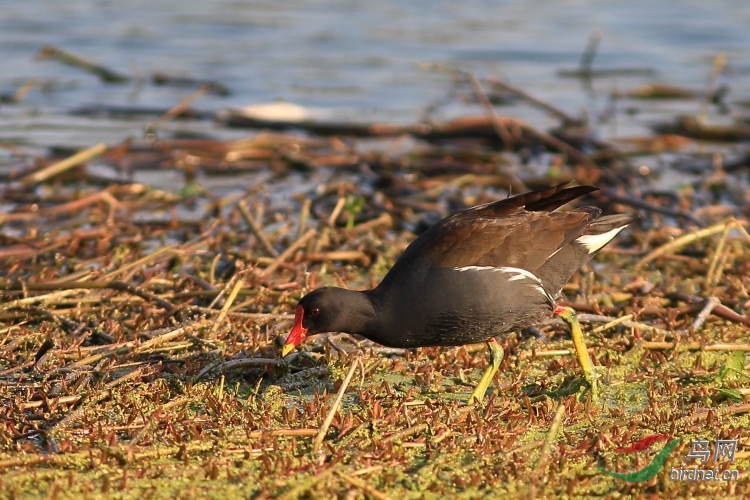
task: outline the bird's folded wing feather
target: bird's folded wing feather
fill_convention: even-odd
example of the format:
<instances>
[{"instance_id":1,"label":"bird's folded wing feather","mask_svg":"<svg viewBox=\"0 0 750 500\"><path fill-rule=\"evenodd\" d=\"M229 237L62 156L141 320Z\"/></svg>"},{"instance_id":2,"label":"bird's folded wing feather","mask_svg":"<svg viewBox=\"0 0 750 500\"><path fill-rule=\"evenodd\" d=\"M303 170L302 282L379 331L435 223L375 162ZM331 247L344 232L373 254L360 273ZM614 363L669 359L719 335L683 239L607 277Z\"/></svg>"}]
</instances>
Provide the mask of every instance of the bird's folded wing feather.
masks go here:
<instances>
[{"instance_id":1,"label":"bird's folded wing feather","mask_svg":"<svg viewBox=\"0 0 750 500\"><path fill-rule=\"evenodd\" d=\"M532 272L540 267L557 251L582 233L591 222L599 215L599 210L590 206L570 212L520 212L506 217L498 218L477 218L471 214L461 218L462 213L445 220L435 231L430 240L430 245L421 248L422 257L435 266L457 268L470 266L514 267L528 270Z\"/></svg>"},{"instance_id":2,"label":"bird's folded wing feather","mask_svg":"<svg viewBox=\"0 0 750 500\"><path fill-rule=\"evenodd\" d=\"M425 232L408 247L389 275L401 268L416 266L422 268L431 266L459 268L469 266L518 267L532 272L544 264L554 253L583 232L588 225L600 215L600 209L586 206L570 212L554 212L557 208L598 188L591 186L569 186L565 183L544 189L514 196L501 200L470 208L442 220Z\"/></svg>"}]
</instances>

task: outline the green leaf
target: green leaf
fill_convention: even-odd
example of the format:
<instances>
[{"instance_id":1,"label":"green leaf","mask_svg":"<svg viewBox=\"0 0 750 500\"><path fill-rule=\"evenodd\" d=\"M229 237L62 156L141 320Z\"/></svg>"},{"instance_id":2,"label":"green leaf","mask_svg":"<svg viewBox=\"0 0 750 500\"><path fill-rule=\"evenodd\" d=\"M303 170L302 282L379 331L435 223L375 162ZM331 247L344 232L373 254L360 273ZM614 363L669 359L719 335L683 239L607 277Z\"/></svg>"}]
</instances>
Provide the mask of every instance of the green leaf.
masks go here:
<instances>
[{"instance_id":1,"label":"green leaf","mask_svg":"<svg viewBox=\"0 0 750 500\"><path fill-rule=\"evenodd\" d=\"M344 212L348 215L346 228L348 230L352 229L354 225L354 221L358 213L362 210L365 205L365 201L364 197L351 195L346 197L346 200L343 209Z\"/></svg>"},{"instance_id":2,"label":"green leaf","mask_svg":"<svg viewBox=\"0 0 750 500\"><path fill-rule=\"evenodd\" d=\"M676 438L669 442L654 458L650 463L641 470L631 473L620 473L611 471L598 467L603 472L613 477L629 482L639 482L646 481L654 477L662 468L673 449L681 442L682 438Z\"/></svg>"},{"instance_id":3,"label":"green leaf","mask_svg":"<svg viewBox=\"0 0 750 500\"><path fill-rule=\"evenodd\" d=\"M735 350L728 353L726 362L717 375L716 380L718 383L722 383L727 376L731 373L743 376L743 377L750 378L744 373L745 351Z\"/></svg>"},{"instance_id":4,"label":"green leaf","mask_svg":"<svg viewBox=\"0 0 750 500\"><path fill-rule=\"evenodd\" d=\"M721 388L716 389L722 394L736 402L742 402L743 398L741 393L738 389Z\"/></svg>"},{"instance_id":5,"label":"green leaf","mask_svg":"<svg viewBox=\"0 0 750 500\"><path fill-rule=\"evenodd\" d=\"M725 366L729 369L739 373L743 373L744 369L745 355L745 351L736 350L729 352L727 361Z\"/></svg>"},{"instance_id":6,"label":"green leaf","mask_svg":"<svg viewBox=\"0 0 750 500\"><path fill-rule=\"evenodd\" d=\"M197 182L187 181L184 186L179 192L179 196L183 198L187 198L192 196L201 194L205 192L203 188Z\"/></svg>"}]
</instances>

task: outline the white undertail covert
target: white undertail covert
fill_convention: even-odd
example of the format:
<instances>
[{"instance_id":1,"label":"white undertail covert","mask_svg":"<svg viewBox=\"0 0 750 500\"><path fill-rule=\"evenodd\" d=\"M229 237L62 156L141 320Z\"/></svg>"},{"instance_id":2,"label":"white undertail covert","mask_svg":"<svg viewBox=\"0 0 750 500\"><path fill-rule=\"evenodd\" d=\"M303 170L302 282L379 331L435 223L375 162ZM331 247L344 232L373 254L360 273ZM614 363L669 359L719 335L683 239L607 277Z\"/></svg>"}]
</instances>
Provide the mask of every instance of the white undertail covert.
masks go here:
<instances>
[{"instance_id":1,"label":"white undertail covert","mask_svg":"<svg viewBox=\"0 0 750 500\"><path fill-rule=\"evenodd\" d=\"M576 242L583 245L587 250L589 254L593 254L602 248L612 240L617 234L623 230L626 226L622 226L604 233L592 235L586 235L578 237L575 241Z\"/></svg>"}]
</instances>

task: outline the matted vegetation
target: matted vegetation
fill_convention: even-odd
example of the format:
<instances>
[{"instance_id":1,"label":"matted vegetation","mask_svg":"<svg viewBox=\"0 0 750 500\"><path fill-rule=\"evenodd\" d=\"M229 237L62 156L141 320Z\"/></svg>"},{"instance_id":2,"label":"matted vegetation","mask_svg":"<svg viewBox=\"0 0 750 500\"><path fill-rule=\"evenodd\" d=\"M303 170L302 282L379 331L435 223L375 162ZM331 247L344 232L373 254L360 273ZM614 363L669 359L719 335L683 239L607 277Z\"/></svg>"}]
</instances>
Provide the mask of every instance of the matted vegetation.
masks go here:
<instances>
[{"instance_id":1,"label":"matted vegetation","mask_svg":"<svg viewBox=\"0 0 750 500\"><path fill-rule=\"evenodd\" d=\"M593 141L582 145L566 134L549 135L513 119L490 115L443 127L443 136L420 137L425 128L398 131L433 141L461 138L460 144L384 138L382 148L348 136L323 137L257 133L242 141L164 139L109 147L95 146L63 165L13 152L18 170L5 175L0 323L0 498L168 498L511 498L748 496L750 387L743 354L750 349L750 240L746 231L748 185L739 168L729 172L717 168L704 182L668 191L647 188L648 174L627 151ZM582 387L567 331L559 320L500 339L507 353L491 394L482 405L466 406L466 400L487 361L484 345L412 350L388 349L341 334L308 338L304 350L280 360L280 347L290 326L297 299L324 284L363 289L377 284L418 231L454 209L506 196L508 185L515 192L573 179L603 186L602 193L584 201L614 211L639 210L642 223L624 233L566 285L562 302L580 311L588 344L603 381L603 397L596 403ZM739 469L739 481L670 481L669 468L685 464L691 438L739 440L734 463L719 466ZM119 168L167 168L185 172L185 183L171 193L131 181L105 182L80 165L103 153L102 161ZM615 451L654 433L684 438L661 472L647 482L627 483L598 470L635 471L651 461L659 446L630 455ZM196 181L196 172L257 171L256 182L237 194L217 195ZM519 174L519 158L534 158L545 150L543 175ZM643 138L647 155L655 144L684 145L675 135ZM715 158L697 153L693 159L717 166Z\"/></svg>"}]
</instances>

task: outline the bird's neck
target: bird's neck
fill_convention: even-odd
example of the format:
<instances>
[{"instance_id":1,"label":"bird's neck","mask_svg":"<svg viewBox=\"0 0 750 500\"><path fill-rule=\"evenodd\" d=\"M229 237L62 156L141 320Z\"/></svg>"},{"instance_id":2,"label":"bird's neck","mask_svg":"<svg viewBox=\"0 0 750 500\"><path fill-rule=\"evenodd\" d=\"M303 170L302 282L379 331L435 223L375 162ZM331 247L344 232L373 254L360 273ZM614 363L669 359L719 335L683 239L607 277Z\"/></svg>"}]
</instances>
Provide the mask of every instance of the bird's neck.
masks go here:
<instances>
[{"instance_id":1,"label":"bird's neck","mask_svg":"<svg viewBox=\"0 0 750 500\"><path fill-rule=\"evenodd\" d=\"M403 324L404 320L400 322L393 314L394 306L384 297L383 290L379 287L373 290L355 291L331 287L331 292L339 298L340 311L331 327L330 331L342 332L359 335L385 346L398 347L400 343L394 344L393 334L403 330Z\"/></svg>"},{"instance_id":2,"label":"bird's neck","mask_svg":"<svg viewBox=\"0 0 750 500\"><path fill-rule=\"evenodd\" d=\"M403 326L393 314L395 309L393 304L384 296L382 288L378 287L372 290L368 290L360 293L363 299L367 301L369 309L372 313L362 325L362 329L356 333L385 346L395 347L393 336L402 330Z\"/></svg>"},{"instance_id":3,"label":"bird's neck","mask_svg":"<svg viewBox=\"0 0 750 500\"><path fill-rule=\"evenodd\" d=\"M379 304L377 298L372 296L372 291L356 291L332 287L331 290L338 298L341 309L335 320L332 330L345 333L361 335L367 338L373 339L373 333L378 331L381 315L379 309Z\"/></svg>"}]
</instances>

